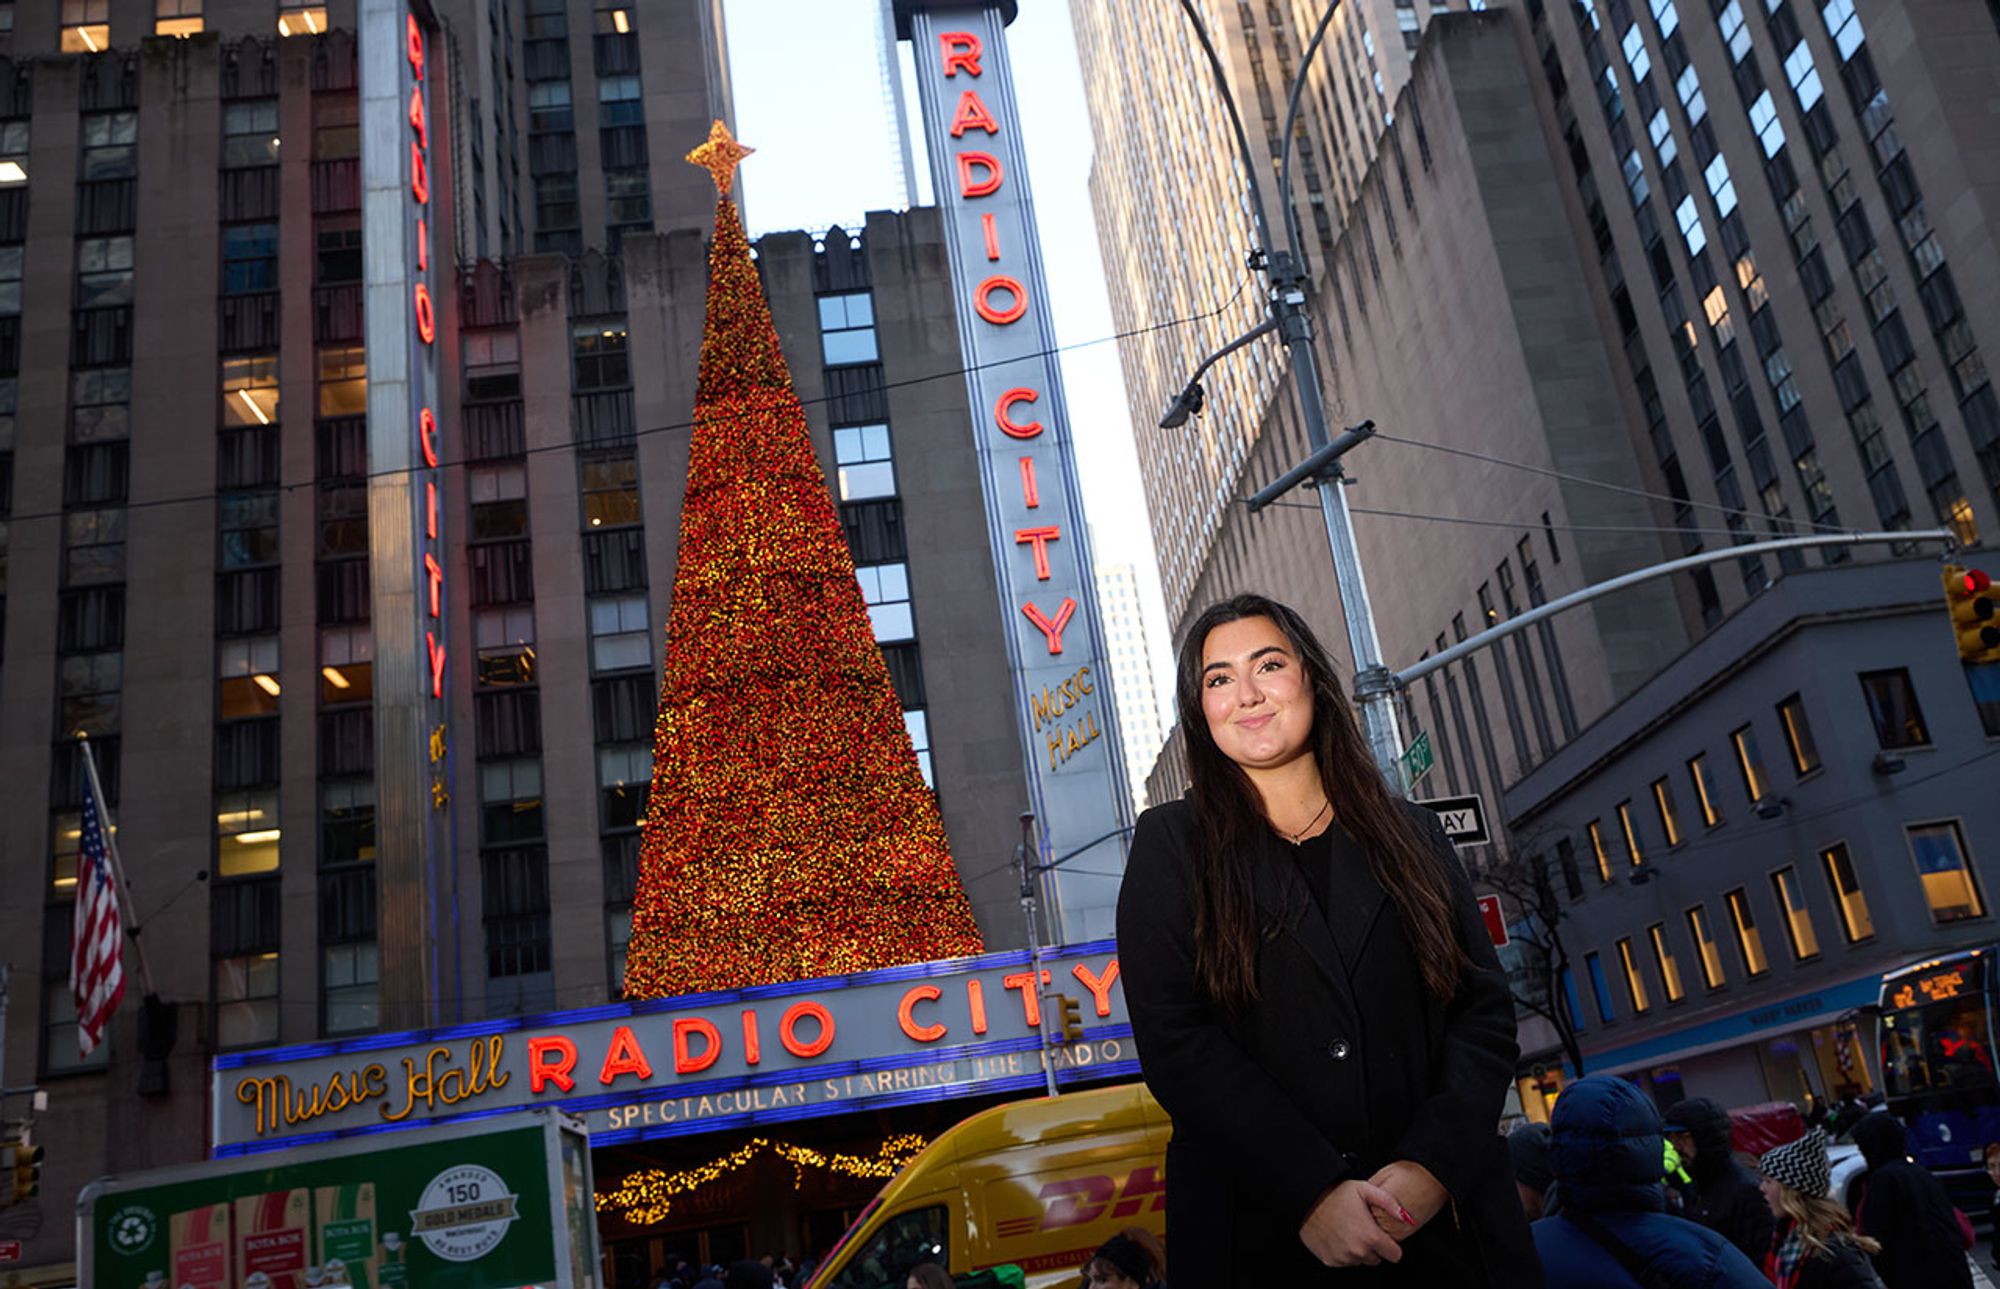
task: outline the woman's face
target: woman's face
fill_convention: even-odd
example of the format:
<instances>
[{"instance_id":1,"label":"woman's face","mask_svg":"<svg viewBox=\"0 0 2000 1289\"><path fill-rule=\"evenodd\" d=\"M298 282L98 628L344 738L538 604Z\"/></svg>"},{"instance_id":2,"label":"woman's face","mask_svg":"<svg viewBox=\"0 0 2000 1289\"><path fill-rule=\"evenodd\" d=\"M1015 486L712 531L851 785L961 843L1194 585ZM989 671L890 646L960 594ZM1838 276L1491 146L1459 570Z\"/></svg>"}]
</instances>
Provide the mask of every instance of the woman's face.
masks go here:
<instances>
[{"instance_id":1,"label":"woman's face","mask_svg":"<svg viewBox=\"0 0 2000 1289\"><path fill-rule=\"evenodd\" d=\"M1269 618L1258 616L1221 624L1211 630L1202 645L1201 678L1203 712L1212 738L1225 756L1247 769L1268 769L1287 764L1306 751L1313 720L1313 693L1289 640Z\"/></svg>"},{"instance_id":2,"label":"woman's face","mask_svg":"<svg viewBox=\"0 0 2000 1289\"><path fill-rule=\"evenodd\" d=\"M1785 1187L1768 1176L1760 1177L1760 1189L1772 1214L1782 1219L1785 1215L1781 1206L1781 1200Z\"/></svg>"}]
</instances>

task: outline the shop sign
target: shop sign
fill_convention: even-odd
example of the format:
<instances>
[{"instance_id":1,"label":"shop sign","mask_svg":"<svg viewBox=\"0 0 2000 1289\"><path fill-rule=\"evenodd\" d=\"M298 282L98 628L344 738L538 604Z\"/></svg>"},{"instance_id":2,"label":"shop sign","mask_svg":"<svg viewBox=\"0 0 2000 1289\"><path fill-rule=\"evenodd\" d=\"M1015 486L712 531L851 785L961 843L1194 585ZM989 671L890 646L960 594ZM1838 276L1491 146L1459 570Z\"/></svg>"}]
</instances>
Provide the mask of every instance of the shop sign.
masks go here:
<instances>
[{"instance_id":1,"label":"shop sign","mask_svg":"<svg viewBox=\"0 0 2000 1289\"><path fill-rule=\"evenodd\" d=\"M1051 1049L1061 1081L1137 1072L1114 945L1106 941L1045 954L1040 988L1021 951L738 991L616 1005L438 1030L218 1056L213 1068L213 1150L219 1157L349 1134L423 1126L464 1117L555 1106L586 1118L594 1140L666 1135L1040 1084L1042 1004L1059 994L1077 999L1084 1021L1084 1040Z\"/></svg>"}]
</instances>

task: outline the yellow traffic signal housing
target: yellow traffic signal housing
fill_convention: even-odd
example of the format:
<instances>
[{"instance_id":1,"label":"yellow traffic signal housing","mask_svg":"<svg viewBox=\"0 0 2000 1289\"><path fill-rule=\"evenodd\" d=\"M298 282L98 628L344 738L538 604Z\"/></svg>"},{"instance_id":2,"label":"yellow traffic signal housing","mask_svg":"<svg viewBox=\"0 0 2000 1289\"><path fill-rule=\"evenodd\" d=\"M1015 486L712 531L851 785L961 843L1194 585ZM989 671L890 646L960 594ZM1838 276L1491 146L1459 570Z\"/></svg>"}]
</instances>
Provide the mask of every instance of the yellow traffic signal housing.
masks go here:
<instances>
[{"instance_id":1,"label":"yellow traffic signal housing","mask_svg":"<svg viewBox=\"0 0 2000 1289\"><path fill-rule=\"evenodd\" d=\"M1060 1035L1058 1041L1066 1043L1079 1041L1082 1036L1082 1023L1079 1001L1073 997L1065 994L1057 996Z\"/></svg>"},{"instance_id":2,"label":"yellow traffic signal housing","mask_svg":"<svg viewBox=\"0 0 2000 1289\"><path fill-rule=\"evenodd\" d=\"M2000 663L2000 593L1993 587L1990 577L1982 571L1946 564L1943 573L1950 615L1960 658L1967 664Z\"/></svg>"},{"instance_id":3,"label":"yellow traffic signal housing","mask_svg":"<svg viewBox=\"0 0 2000 1289\"><path fill-rule=\"evenodd\" d=\"M12 1201L17 1203L38 1195L43 1148L23 1143L12 1148L11 1187Z\"/></svg>"}]
</instances>

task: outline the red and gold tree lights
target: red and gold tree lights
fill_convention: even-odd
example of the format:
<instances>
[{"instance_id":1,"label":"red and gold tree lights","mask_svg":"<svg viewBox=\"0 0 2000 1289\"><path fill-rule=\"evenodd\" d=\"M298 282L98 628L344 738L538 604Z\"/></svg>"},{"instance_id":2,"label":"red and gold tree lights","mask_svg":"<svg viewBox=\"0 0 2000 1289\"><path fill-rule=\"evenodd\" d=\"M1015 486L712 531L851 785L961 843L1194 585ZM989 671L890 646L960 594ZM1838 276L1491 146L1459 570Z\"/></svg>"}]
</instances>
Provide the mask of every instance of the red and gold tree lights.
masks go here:
<instances>
[{"instance_id":1,"label":"red and gold tree lights","mask_svg":"<svg viewBox=\"0 0 2000 1289\"><path fill-rule=\"evenodd\" d=\"M650 998L853 972L978 952L983 947L932 797L922 778L787 367L730 189L735 166L747 152L719 121L688 160L711 169L719 191L689 469L655 743L655 761L626 966L625 995Z\"/></svg>"}]
</instances>

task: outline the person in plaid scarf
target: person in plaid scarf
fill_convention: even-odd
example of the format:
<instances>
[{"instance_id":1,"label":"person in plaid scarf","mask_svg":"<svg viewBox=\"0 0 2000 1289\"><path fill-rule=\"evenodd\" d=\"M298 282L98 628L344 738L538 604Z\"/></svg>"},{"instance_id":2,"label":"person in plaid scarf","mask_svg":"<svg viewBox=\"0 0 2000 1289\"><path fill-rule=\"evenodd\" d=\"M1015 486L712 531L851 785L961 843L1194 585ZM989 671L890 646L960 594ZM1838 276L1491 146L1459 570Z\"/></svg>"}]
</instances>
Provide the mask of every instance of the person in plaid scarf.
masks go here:
<instances>
[{"instance_id":1,"label":"person in plaid scarf","mask_svg":"<svg viewBox=\"0 0 2000 1289\"><path fill-rule=\"evenodd\" d=\"M1883 1289L1869 1258L1881 1249L1877 1241L1857 1233L1845 1208L1828 1197L1831 1174L1825 1134L1816 1128L1801 1138L1766 1152L1759 1160L1762 1192L1777 1222L1772 1244L1763 1268L1775 1289Z\"/></svg>"}]
</instances>

